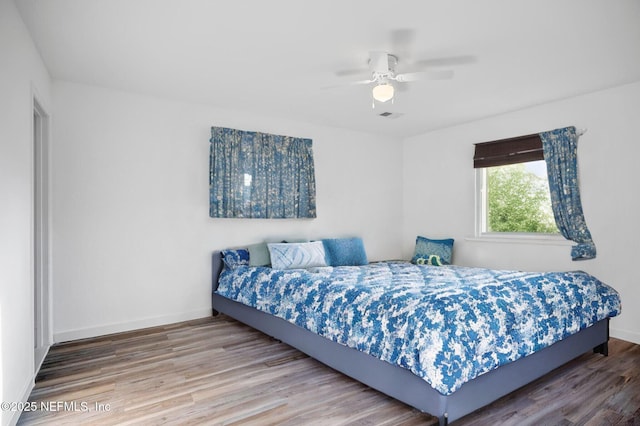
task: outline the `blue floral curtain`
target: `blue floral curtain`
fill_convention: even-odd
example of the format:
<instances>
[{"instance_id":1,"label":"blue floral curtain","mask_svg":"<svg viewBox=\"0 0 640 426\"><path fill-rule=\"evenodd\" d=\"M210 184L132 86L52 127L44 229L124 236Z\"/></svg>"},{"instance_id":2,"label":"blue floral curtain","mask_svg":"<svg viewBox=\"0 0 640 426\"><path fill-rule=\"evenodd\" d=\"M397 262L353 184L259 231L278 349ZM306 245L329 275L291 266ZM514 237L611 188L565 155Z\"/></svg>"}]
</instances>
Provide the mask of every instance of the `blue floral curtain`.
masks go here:
<instances>
[{"instance_id":1,"label":"blue floral curtain","mask_svg":"<svg viewBox=\"0 0 640 426\"><path fill-rule=\"evenodd\" d=\"M591 259L596 257L596 248L585 220L583 213L578 184L577 159L577 148L578 136L575 127L567 127L546 132L540 133L540 137L542 141L544 158L546 163L553 211L557 226L564 237L579 244L572 247L571 253L573 260Z\"/></svg>"},{"instance_id":2,"label":"blue floral curtain","mask_svg":"<svg viewBox=\"0 0 640 426\"><path fill-rule=\"evenodd\" d=\"M210 216L218 218L316 218L315 178L311 139L306 139L217 127L212 127L210 143Z\"/></svg>"}]
</instances>

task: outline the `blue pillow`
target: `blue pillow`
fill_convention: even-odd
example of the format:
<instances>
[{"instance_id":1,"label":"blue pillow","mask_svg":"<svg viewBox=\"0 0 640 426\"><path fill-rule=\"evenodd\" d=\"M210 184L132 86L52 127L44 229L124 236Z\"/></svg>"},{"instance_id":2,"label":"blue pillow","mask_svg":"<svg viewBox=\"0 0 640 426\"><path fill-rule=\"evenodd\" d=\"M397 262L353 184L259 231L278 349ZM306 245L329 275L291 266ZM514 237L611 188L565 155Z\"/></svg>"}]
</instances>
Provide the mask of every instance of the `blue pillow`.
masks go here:
<instances>
[{"instance_id":1,"label":"blue pillow","mask_svg":"<svg viewBox=\"0 0 640 426\"><path fill-rule=\"evenodd\" d=\"M354 238L324 239L322 241L326 253L327 263L330 266L356 266L368 264L368 261L363 242L361 238Z\"/></svg>"},{"instance_id":2,"label":"blue pillow","mask_svg":"<svg viewBox=\"0 0 640 426\"><path fill-rule=\"evenodd\" d=\"M414 255L411 262L415 264L426 264L435 265L442 264L447 265L451 263L454 240L453 238L436 240L418 236L416 240Z\"/></svg>"},{"instance_id":3,"label":"blue pillow","mask_svg":"<svg viewBox=\"0 0 640 426\"><path fill-rule=\"evenodd\" d=\"M241 266L249 266L249 251L246 249L228 249L222 251L222 258L224 263L227 268L232 269Z\"/></svg>"}]
</instances>

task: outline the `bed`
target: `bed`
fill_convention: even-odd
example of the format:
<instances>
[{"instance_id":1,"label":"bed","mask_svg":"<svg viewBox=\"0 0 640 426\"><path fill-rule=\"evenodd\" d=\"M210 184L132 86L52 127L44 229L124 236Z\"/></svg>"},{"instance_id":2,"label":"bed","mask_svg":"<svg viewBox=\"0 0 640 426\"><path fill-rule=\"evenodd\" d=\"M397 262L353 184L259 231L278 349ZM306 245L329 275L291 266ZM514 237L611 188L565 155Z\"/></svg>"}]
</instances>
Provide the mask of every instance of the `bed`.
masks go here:
<instances>
[{"instance_id":1,"label":"bed","mask_svg":"<svg viewBox=\"0 0 640 426\"><path fill-rule=\"evenodd\" d=\"M298 349L325 364L371 387L420 410L438 417L442 426L454 421L538 378L590 350L606 355L609 336L609 318L620 313L620 300L616 291L584 272L542 274L446 266L415 265L407 262L378 262L356 267L311 268L307 270L275 271L270 268L244 266L236 268L225 267L220 252L214 252L212 260L212 302L214 315L223 313ZM424 332L417 344L400 343L401 350L388 343L425 326L426 318L437 318L436 306L444 310L441 318L433 323L452 325L460 315L470 316L470 324ZM369 312L379 311L386 331L392 330L391 336L364 336L372 327L362 315L358 302L368 306ZM392 305L413 291L429 299L413 300L401 315L392 318L384 304L371 305L389 297ZM512 335L532 334L519 343L500 330L494 335L484 335L485 330L506 327ZM547 305L527 300L546 287L554 287L562 291L541 296ZM393 281L394 296L384 296L385 279ZM472 303L473 307L458 312L451 306ZM514 287L528 287L530 292L522 296L514 291ZM268 286L267 282L279 282L280 295ZM440 281L457 281L454 288L445 285L438 289ZM306 283L312 281L320 285L319 289L307 290ZM504 305L505 299L517 299L516 308ZM422 279L429 283L429 291L414 283ZM561 317L558 307L564 305L569 312ZM482 321L475 316L483 311L490 312ZM484 306L498 294L496 306ZM461 302L469 294L473 294L473 302ZM330 292L339 287L342 295L336 296ZM332 323L331 317L342 318L342 322ZM555 332L551 322L562 325ZM366 286L357 283L365 276ZM439 341L447 335L447 345ZM490 351L482 345L488 345L497 350ZM344 307L339 312L340 299ZM578 282L575 290L571 281ZM354 326L359 320L363 327ZM445 347L455 348L447 353Z\"/></svg>"}]
</instances>

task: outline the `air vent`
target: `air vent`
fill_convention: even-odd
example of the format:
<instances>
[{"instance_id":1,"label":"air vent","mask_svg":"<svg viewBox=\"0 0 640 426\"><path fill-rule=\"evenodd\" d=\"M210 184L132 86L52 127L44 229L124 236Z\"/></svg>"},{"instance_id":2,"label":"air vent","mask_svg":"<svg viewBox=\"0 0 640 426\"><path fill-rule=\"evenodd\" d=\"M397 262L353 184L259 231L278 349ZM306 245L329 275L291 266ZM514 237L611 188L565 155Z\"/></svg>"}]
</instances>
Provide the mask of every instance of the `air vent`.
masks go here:
<instances>
[{"instance_id":1,"label":"air vent","mask_svg":"<svg viewBox=\"0 0 640 426\"><path fill-rule=\"evenodd\" d=\"M403 115L402 113L394 112L383 112L379 114L379 116L391 119L394 119L399 117Z\"/></svg>"}]
</instances>

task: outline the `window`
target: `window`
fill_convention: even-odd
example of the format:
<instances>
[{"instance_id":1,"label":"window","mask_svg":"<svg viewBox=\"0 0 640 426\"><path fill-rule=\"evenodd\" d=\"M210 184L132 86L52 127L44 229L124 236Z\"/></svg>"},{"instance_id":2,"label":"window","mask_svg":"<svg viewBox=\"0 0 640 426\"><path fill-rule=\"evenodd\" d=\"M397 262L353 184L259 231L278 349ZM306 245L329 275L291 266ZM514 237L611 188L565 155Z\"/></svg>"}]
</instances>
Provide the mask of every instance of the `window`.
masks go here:
<instances>
[{"instance_id":1,"label":"window","mask_svg":"<svg viewBox=\"0 0 640 426\"><path fill-rule=\"evenodd\" d=\"M210 216L218 218L316 218L314 165L311 139L305 139L225 128L212 127L212 136L210 140Z\"/></svg>"},{"instance_id":2,"label":"window","mask_svg":"<svg viewBox=\"0 0 640 426\"><path fill-rule=\"evenodd\" d=\"M543 157L541 140L537 134L521 137L477 144L474 159L474 165L476 169L477 235L490 234L558 234L552 209L545 161Z\"/></svg>"}]
</instances>

